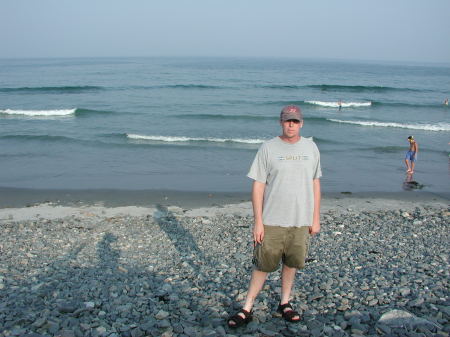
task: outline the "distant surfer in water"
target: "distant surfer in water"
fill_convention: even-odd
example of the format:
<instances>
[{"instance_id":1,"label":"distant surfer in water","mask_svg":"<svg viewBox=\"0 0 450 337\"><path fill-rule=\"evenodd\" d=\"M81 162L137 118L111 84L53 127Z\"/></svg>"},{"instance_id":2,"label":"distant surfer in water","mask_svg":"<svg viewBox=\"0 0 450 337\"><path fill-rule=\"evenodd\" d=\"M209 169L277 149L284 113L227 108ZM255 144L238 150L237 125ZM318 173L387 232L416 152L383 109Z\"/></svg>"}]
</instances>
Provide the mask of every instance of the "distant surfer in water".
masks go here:
<instances>
[{"instance_id":1,"label":"distant surfer in water","mask_svg":"<svg viewBox=\"0 0 450 337\"><path fill-rule=\"evenodd\" d=\"M338 102L339 112L342 108L342 102L340 99Z\"/></svg>"},{"instance_id":2,"label":"distant surfer in water","mask_svg":"<svg viewBox=\"0 0 450 337\"><path fill-rule=\"evenodd\" d=\"M405 159L405 163L407 167L407 173L411 174L415 173L414 172L415 163L417 159L418 149L418 145L413 136L409 136L408 139L409 145L409 149L406 154Z\"/></svg>"},{"instance_id":3,"label":"distant surfer in water","mask_svg":"<svg viewBox=\"0 0 450 337\"><path fill-rule=\"evenodd\" d=\"M448 106L448 98L445 99L443 104L447 106Z\"/></svg>"}]
</instances>

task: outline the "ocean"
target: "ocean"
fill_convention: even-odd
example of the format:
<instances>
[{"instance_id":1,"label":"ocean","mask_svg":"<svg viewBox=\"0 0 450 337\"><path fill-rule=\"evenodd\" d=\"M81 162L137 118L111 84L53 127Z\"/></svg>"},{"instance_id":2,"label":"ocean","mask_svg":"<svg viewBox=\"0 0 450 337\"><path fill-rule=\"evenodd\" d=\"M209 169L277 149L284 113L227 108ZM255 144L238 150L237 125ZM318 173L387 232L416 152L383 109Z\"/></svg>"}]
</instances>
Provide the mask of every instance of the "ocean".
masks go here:
<instances>
[{"instance_id":1,"label":"ocean","mask_svg":"<svg viewBox=\"0 0 450 337\"><path fill-rule=\"evenodd\" d=\"M218 58L74 58L70 59L0 59L0 187L44 189L81 189L158 190L243 192L250 190L251 183L246 174L257 150L262 142L280 134L279 112L284 105L297 104L302 108L305 119L302 136L313 137L321 152L322 188L324 192L398 192L411 187L406 181L404 158L408 146L407 137L413 135L420 146L415 175L409 179L417 182L412 192L425 191L440 193L449 191L450 107L443 104L444 99L450 96L450 66L411 65L284 59Z\"/></svg>"}]
</instances>

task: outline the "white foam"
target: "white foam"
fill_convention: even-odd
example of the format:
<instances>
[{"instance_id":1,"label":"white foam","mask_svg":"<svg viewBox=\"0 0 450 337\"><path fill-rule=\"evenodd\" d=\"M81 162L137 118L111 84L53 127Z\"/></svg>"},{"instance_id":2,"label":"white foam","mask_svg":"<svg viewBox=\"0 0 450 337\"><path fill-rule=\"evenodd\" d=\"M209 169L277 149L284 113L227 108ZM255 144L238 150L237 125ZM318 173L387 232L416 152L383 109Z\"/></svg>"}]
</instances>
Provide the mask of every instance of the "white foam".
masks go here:
<instances>
[{"instance_id":1,"label":"white foam","mask_svg":"<svg viewBox=\"0 0 450 337\"><path fill-rule=\"evenodd\" d=\"M373 102L341 102L341 107L362 107L371 106ZM339 106L339 102L335 102L315 101L305 101L305 103L322 106L327 107L334 107L338 108Z\"/></svg>"},{"instance_id":2,"label":"white foam","mask_svg":"<svg viewBox=\"0 0 450 337\"><path fill-rule=\"evenodd\" d=\"M450 131L450 123L428 124L404 124L392 122L388 123L387 122L365 121L353 121L334 119L326 119L332 122L359 125L363 126L386 127L390 127L410 129L418 130L433 131Z\"/></svg>"},{"instance_id":3,"label":"white foam","mask_svg":"<svg viewBox=\"0 0 450 337\"><path fill-rule=\"evenodd\" d=\"M76 109L71 109L49 110L17 110L7 109L5 110L0 110L0 113L4 114L15 115L36 116L64 116L71 115L75 113Z\"/></svg>"},{"instance_id":4,"label":"white foam","mask_svg":"<svg viewBox=\"0 0 450 337\"><path fill-rule=\"evenodd\" d=\"M256 144L262 143L266 140L256 139L250 139L232 138L228 139L222 138L208 138L186 137L159 136L149 135L127 134L127 138L138 140L144 140L166 142L218 142L220 143L231 142L237 143Z\"/></svg>"}]
</instances>

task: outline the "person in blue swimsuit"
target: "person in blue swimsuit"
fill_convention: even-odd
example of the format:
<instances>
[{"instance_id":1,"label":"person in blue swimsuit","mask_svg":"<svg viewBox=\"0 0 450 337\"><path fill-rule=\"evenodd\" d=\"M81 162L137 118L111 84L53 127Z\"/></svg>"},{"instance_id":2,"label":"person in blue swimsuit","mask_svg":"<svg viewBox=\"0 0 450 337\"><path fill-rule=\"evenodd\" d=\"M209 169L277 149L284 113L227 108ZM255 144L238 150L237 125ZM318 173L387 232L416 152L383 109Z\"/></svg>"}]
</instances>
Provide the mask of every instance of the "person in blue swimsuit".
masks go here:
<instances>
[{"instance_id":1,"label":"person in blue swimsuit","mask_svg":"<svg viewBox=\"0 0 450 337\"><path fill-rule=\"evenodd\" d=\"M407 173L412 174L414 173L415 163L417 161L418 149L418 145L413 136L409 136L408 139L409 145L410 145L405 157L405 163L407 167Z\"/></svg>"}]
</instances>

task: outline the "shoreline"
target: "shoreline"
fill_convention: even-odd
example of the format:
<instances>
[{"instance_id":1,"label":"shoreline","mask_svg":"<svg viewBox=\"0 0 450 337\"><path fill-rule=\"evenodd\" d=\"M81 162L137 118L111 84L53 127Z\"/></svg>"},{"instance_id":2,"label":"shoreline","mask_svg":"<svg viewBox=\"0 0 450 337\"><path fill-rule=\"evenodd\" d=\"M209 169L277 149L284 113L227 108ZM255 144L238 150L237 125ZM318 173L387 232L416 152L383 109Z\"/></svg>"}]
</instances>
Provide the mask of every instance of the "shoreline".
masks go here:
<instances>
[{"instance_id":1,"label":"shoreline","mask_svg":"<svg viewBox=\"0 0 450 337\"><path fill-rule=\"evenodd\" d=\"M130 206L145 207L158 204L176 206L190 208L213 206L243 202L250 200L250 192L209 192L165 190L150 189L140 190L100 189L38 189L18 188L0 187L0 209L30 207L42 204L48 204L62 206L77 206L100 205L104 207L123 207Z\"/></svg>"},{"instance_id":2,"label":"shoreline","mask_svg":"<svg viewBox=\"0 0 450 337\"><path fill-rule=\"evenodd\" d=\"M52 219L59 219L68 217L91 218L95 217L100 219L118 215L133 216L144 216L151 215L155 217L162 208L177 216L196 217L196 216L211 217L222 215L251 216L252 212L251 198L250 193L204 192L171 191L155 190L128 191L122 190L42 190L7 188L0 188L0 222ZM413 210L417 207L422 208L449 208L449 195L439 195L434 193L419 191L403 192L357 192L322 193L321 213L325 214L331 211L339 213L387 210Z\"/></svg>"},{"instance_id":3,"label":"shoreline","mask_svg":"<svg viewBox=\"0 0 450 337\"><path fill-rule=\"evenodd\" d=\"M158 204L192 208L218 206L251 201L251 191L245 192L199 191L168 190L152 189L134 190L112 189L40 189L5 187L0 187L0 209L29 207L44 204L50 204L62 206L72 206L101 205L105 207L144 206ZM352 191L332 192L322 191L322 199L364 198L369 199L387 199L411 201L421 201L444 200L450 201L450 192L406 191L393 192L365 191L350 192Z\"/></svg>"}]
</instances>

